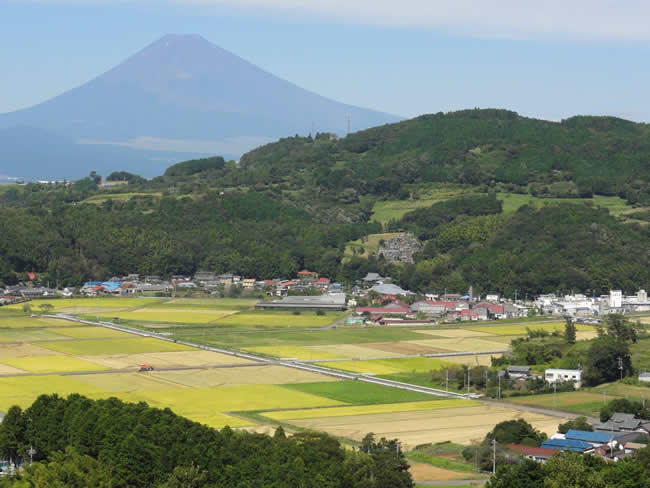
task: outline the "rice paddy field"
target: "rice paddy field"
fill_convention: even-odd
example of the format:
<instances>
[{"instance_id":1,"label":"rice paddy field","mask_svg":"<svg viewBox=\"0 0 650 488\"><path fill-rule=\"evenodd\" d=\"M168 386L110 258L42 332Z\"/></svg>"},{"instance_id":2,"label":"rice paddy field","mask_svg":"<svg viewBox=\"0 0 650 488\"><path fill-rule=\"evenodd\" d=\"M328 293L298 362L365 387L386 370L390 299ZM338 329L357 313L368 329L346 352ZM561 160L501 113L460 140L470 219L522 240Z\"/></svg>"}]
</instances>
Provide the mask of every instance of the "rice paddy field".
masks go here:
<instances>
[{"instance_id":1,"label":"rice paddy field","mask_svg":"<svg viewBox=\"0 0 650 488\"><path fill-rule=\"evenodd\" d=\"M16 404L26 409L40 394L80 394L93 398L115 397L130 402L145 402L155 407L168 408L195 421L219 428L226 426L256 431L282 425L289 431L304 429L323 430L353 445L371 430L379 437L399 438L405 450L421 443L448 441L466 444L485 435L500 420L524 417L541 430L554 430L560 419L482 404L471 400L454 400L352 380L340 380L333 377L189 347L182 344L64 320L27 316L17 307L0 310L0 412ZM109 299L57 301L53 308L65 312L95 310L103 317L118 317L131 327L147 329L156 324L156 331L182 339L228 348L243 349L271 357L300 359L347 371L381 375L430 378L430 371L454 364L489 364L490 355L471 354L439 358L423 358L422 354L507 349L506 339L520 332L516 325L506 334L494 327L406 329L343 327L318 329L344 316L336 313L319 316L314 313L292 314L254 311L250 301L173 299ZM414 468L422 479L457 479L458 472L420 463ZM138 372L143 364L152 366L154 371Z\"/></svg>"}]
</instances>

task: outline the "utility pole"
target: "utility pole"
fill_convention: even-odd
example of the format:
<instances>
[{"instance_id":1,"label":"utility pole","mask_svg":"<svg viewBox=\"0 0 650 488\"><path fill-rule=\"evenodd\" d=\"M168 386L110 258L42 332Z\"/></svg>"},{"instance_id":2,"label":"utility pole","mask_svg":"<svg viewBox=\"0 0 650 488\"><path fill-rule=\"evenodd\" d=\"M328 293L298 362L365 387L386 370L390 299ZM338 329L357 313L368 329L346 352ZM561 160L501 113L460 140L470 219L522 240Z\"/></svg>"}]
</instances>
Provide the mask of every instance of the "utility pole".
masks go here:
<instances>
[{"instance_id":1,"label":"utility pole","mask_svg":"<svg viewBox=\"0 0 650 488\"><path fill-rule=\"evenodd\" d=\"M33 463L33 459L34 453L35 455L37 451L34 449L32 445L30 445L30 447L28 451L26 452L29 454L30 458L30 465L34 464Z\"/></svg>"},{"instance_id":2,"label":"utility pole","mask_svg":"<svg viewBox=\"0 0 650 488\"><path fill-rule=\"evenodd\" d=\"M501 398L501 376L498 371L497 373L498 377L498 392L497 399L500 400Z\"/></svg>"},{"instance_id":3,"label":"utility pole","mask_svg":"<svg viewBox=\"0 0 650 488\"><path fill-rule=\"evenodd\" d=\"M605 407L606 403L606 391L607 390L603 389L603 404Z\"/></svg>"},{"instance_id":4,"label":"utility pole","mask_svg":"<svg viewBox=\"0 0 650 488\"><path fill-rule=\"evenodd\" d=\"M485 374L485 383L486 397L488 394L488 385L489 379L488 374L488 370L486 367Z\"/></svg>"},{"instance_id":5,"label":"utility pole","mask_svg":"<svg viewBox=\"0 0 650 488\"><path fill-rule=\"evenodd\" d=\"M620 356L617 358L618 362L618 368L620 372L620 378L622 381L623 377L623 366L622 357Z\"/></svg>"},{"instance_id":6,"label":"utility pole","mask_svg":"<svg viewBox=\"0 0 650 488\"><path fill-rule=\"evenodd\" d=\"M554 408L557 408L556 390L557 388L557 380L555 380L553 384L554 388L554 397L553 395Z\"/></svg>"},{"instance_id":7,"label":"utility pole","mask_svg":"<svg viewBox=\"0 0 650 488\"><path fill-rule=\"evenodd\" d=\"M470 391L470 369L468 366L467 375L467 394L469 397Z\"/></svg>"},{"instance_id":8,"label":"utility pole","mask_svg":"<svg viewBox=\"0 0 650 488\"><path fill-rule=\"evenodd\" d=\"M446 373L446 386L445 391L449 392L448 391L449 377L449 371L447 368Z\"/></svg>"},{"instance_id":9,"label":"utility pole","mask_svg":"<svg viewBox=\"0 0 650 488\"><path fill-rule=\"evenodd\" d=\"M495 474L496 472L496 447L497 441L493 439L492 441L493 447L493 469L492 473Z\"/></svg>"}]
</instances>

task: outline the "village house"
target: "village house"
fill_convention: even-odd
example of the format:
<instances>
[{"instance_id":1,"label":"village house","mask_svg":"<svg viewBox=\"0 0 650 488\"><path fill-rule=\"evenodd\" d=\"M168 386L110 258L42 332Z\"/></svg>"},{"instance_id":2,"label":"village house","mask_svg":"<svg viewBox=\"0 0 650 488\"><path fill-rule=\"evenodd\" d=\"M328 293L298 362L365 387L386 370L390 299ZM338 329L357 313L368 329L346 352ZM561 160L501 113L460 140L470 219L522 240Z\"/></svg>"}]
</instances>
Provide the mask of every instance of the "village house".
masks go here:
<instances>
[{"instance_id":1,"label":"village house","mask_svg":"<svg viewBox=\"0 0 650 488\"><path fill-rule=\"evenodd\" d=\"M559 369L546 369L545 372L545 381L551 384L565 382L573 382L576 389L580 388L582 381L583 370Z\"/></svg>"},{"instance_id":2,"label":"village house","mask_svg":"<svg viewBox=\"0 0 650 488\"><path fill-rule=\"evenodd\" d=\"M609 421L593 425L596 431L607 432L633 432L641 434L650 434L650 422L637 418L632 414L617 412L612 415Z\"/></svg>"},{"instance_id":3,"label":"village house","mask_svg":"<svg viewBox=\"0 0 650 488\"><path fill-rule=\"evenodd\" d=\"M544 463L551 457L558 452L558 449L545 448L537 447L526 446L519 444L509 444L505 446L510 450L515 452L526 458L542 463Z\"/></svg>"}]
</instances>

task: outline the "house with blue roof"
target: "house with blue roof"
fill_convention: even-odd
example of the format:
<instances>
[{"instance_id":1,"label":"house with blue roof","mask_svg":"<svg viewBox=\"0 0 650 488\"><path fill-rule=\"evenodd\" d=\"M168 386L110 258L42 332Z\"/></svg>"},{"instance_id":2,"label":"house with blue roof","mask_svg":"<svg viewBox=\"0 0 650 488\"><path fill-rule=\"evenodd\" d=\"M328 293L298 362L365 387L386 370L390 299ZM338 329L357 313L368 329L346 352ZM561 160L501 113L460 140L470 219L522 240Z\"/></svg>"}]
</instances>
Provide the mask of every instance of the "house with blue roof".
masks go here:
<instances>
[{"instance_id":1,"label":"house with blue roof","mask_svg":"<svg viewBox=\"0 0 650 488\"><path fill-rule=\"evenodd\" d=\"M610 443L614 438L611 433L601 432L595 432L575 430L569 430L565 435L565 439L581 441L588 443L595 447Z\"/></svg>"},{"instance_id":2,"label":"house with blue roof","mask_svg":"<svg viewBox=\"0 0 650 488\"><path fill-rule=\"evenodd\" d=\"M582 441L578 440L566 439L550 439L541 444L541 448L548 449L553 449L583 453L589 452L594 450L594 447L589 443Z\"/></svg>"}]
</instances>

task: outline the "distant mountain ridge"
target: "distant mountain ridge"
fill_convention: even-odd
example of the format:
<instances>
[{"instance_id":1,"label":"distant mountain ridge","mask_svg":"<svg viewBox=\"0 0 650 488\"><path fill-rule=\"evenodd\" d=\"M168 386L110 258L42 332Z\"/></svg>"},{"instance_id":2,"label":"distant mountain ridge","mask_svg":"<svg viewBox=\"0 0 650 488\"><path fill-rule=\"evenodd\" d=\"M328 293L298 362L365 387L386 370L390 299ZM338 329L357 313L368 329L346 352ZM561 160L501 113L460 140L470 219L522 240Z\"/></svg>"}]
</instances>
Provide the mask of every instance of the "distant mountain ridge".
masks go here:
<instances>
[{"instance_id":1,"label":"distant mountain ridge","mask_svg":"<svg viewBox=\"0 0 650 488\"><path fill-rule=\"evenodd\" d=\"M303 89L271 74L196 35L166 35L105 73L83 85L33 107L6 114L0 114L0 130L18 126L44 130L66 138L74 144L83 142L92 147L93 151L86 147L82 152L101 152L111 145L166 153L181 152L188 154L221 154L234 158L257 146L284 136L309 133L313 127L319 132L344 132L349 118L354 129L358 130L399 120L396 116L339 103ZM38 160L16 161L16 149L29 143L16 140L7 150L0 150L0 173L12 174L11 165L20 164L28 176L38 174L43 168ZM92 169L103 171L119 169L132 170L116 161L109 167L83 167L59 177L82 176ZM168 164L164 164L148 175L161 173ZM50 162L55 167L64 162L58 157Z\"/></svg>"}]
</instances>

